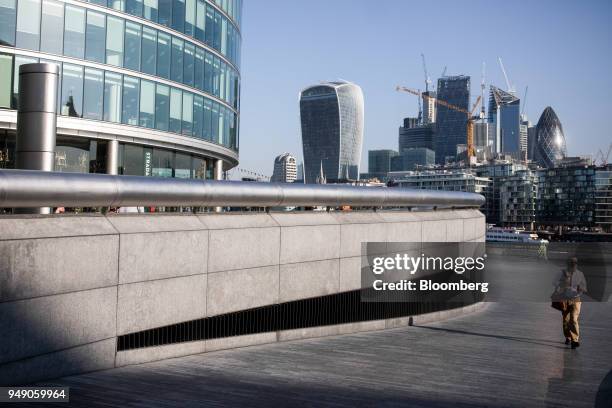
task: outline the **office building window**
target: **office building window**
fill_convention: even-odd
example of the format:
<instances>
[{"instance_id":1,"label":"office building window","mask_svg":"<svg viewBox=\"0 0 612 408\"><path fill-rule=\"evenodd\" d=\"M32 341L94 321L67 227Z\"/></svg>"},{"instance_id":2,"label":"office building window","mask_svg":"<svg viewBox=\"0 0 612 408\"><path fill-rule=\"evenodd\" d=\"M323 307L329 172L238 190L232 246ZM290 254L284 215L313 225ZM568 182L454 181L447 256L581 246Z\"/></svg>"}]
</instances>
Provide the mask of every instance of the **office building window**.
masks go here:
<instances>
[{"instance_id":1,"label":"office building window","mask_svg":"<svg viewBox=\"0 0 612 408\"><path fill-rule=\"evenodd\" d=\"M158 1L156 0L144 0L144 7L143 12L144 18L145 18L151 21L156 22L158 21Z\"/></svg>"},{"instance_id":2,"label":"office building window","mask_svg":"<svg viewBox=\"0 0 612 408\"><path fill-rule=\"evenodd\" d=\"M151 82L152 81L141 80L140 101L140 109L139 122L140 126L148 128L155 128L155 83Z\"/></svg>"},{"instance_id":3,"label":"office building window","mask_svg":"<svg viewBox=\"0 0 612 408\"><path fill-rule=\"evenodd\" d=\"M39 61L37 58L21 56L14 56L14 66L13 70L14 74L13 87L13 94L12 105L13 109L18 109L18 102L19 82L18 78L19 70L20 66L26 64L34 63L38 63Z\"/></svg>"},{"instance_id":4,"label":"office building window","mask_svg":"<svg viewBox=\"0 0 612 408\"><path fill-rule=\"evenodd\" d=\"M157 31L143 26L142 31L142 39L141 48L142 58L141 71L148 74L155 75L156 73L157 47Z\"/></svg>"},{"instance_id":5,"label":"office building window","mask_svg":"<svg viewBox=\"0 0 612 408\"><path fill-rule=\"evenodd\" d=\"M104 74L102 70L85 67L84 84L84 95L83 118L101 120L103 113L104 81Z\"/></svg>"},{"instance_id":6,"label":"office building window","mask_svg":"<svg viewBox=\"0 0 612 408\"><path fill-rule=\"evenodd\" d=\"M164 78L169 79L170 77L171 50L171 37L164 33L158 31L157 40L157 75Z\"/></svg>"},{"instance_id":7,"label":"office building window","mask_svg":"<svg viewBox=\"0 0 612 408\"><path fill-rule=\"evenodd\" d=\"M79 7L75 7L70 5L66 5L65 10L64 48L64 55L71 57L82 59L84 58L85 42L85 10Z\"/></svg>"},{"instance_id":8,"label":"office building window","mask_svg":"<svg viewBox=\"0 0 612 408\"><path fill-rule=\"evenodd\" d=\"M175 88L171 88L170 97L170 108L169 131L177 133L181 133L182 102L182 91Z\"/></svg>"},{"instance_id":9,"label":"office building window","mask_svg":"<svg viewBox=\"0 0 612 408\"><path fill-rule=\"evenodd\" d=\"M83 91L83 67L70 64L64 63L62 73L62 83L61 90L62 97L61 110L61 114L67 116L78 117L82 117Z\"/></svg>"},{"instance_id":10,"label":"office building window","mask_svg":"<svg viewBox=\"0 0 612 408\"><path fill-rule=\"evenodd\" d=\"M186 0L185 7L185 20L184 33L189 36L193 37L195 36L196 14L196 0Z\"/></svg>"},{"instance_id":11,"label":"office building window","mask_svg":"<svg viewBox=\"0 0 612 408\"><path fill-rule=\"evenodd\" d=\"M141 28L140 24L136 24L128 21L126 21L125 30L125 46L124 67L131 70L140 71L141 51Z\"/></svg>"},{"instance_id":12,"label":"office building window","mask_svg":"<svg viewBox=\"0 0 612 408\"><path fill-rule=\"evenodd\" d=\"M205 73L204 90L209 93L213 95L213 84L214 70L213 55L207 52L205 56Z\"/></svg>"},{"instance_id":13,"label":"office building window","mask_svg":"<svg viewBox=\"0 0 612 408\"><path fill-rule=\"evenodd\" d=\"M16 0L0 0L0 45L4 45L15 46L16 21L17 15L16 4Z\"/></svg>"},{"instance_id":14,"label":"office building window","mask_svg":"<svg viewBox=\"0 0 612 408\"><path fill-rule=\"evenodd\" d=\"M108 5L110 7L116 10L123 11L125 10L125 1L123 0L109 0Z\"/></svg>"},{"instance_id":15,"label":"office building window","mask_svg":"<svg viewBox=\"0 0 612 408\"><path fill-rule=\"evenodd\" d=\"M122 110L122 123L137 126L139 122L138 120L139 108L140 92L139 79L125 75L123 85Z\"/></svg>"},{"instance_id":16,"label":"office building window","mask_svg":"<svg viewBox=\"0 0 612 408\"><path fill-rule=\"evenodd\" d=\"M187 154L176 153L174 159L174 178L191 178L191 156Z\"/></svg>"},{"instance_id":17,"label":"office building window","mask_svg":"<svg viewBox=\"0 0 612 408\"><path fill-rule=\"evenodd\" d=\"M107 21L108 27L107 31L106 58L106 63L111 65L122 66L123 60L124 42L124 20L119 18L108 16Z\"/></svg>"},{"instance_id":18,"label":"office building window","mask_svg":"<svg viewBox=\"0 0 612 408\"><path fill-rule=\"evenodd\" d=\"M205 32L206 10L206 6L204 0L197 0L196 9L196 19L195 38L202 42L206 41L205 40Z\"/></svg>"},{"instance_id":19,"label":"office building window","mask_svg":"<svg viewBox=\"0 0 612 408\"><path fill-rule=\"evenodd\" d=\"M104 63L105 61L105 50L106 28L106 19L105 15L91 10L87 10L87 19L86 38L85 57L89 60Z\"/></svg>"},{"instance_id":20,"label":"office building window","mask_svg":"<svg viewBox=\"0 0 612 408\"><path fill-rule=\"evenodd\" d=\"M187 92L183 92L182 111L182 134L186 135L191 136L193 131L193 111L194 107L193 94Z\"/></svg>"},{"instance_id":21,"label":"office building window","mask_svg":"<svg viewBox=\"0 0 612 408\"><path fill-rule=\"evenodd\" d=\"M194 87L194 72L195 46L190 43L185 43L184 53L183 70L183 83L189 86Z\"/></svg>"},{"instance_id":22,"label":"office building window","mask_svg":"<svg viewBox=\"0 0 612 408\"><path fill-rule=\"evenodd\" d=\"M106 71L105 75L104 92L104 111L103 120L111 122L120 122L121 118L121 108L122 86L122 75Z\"/></svg>"},{"instance_id":23,"label":"office building window","mask_svg":"<svg viewBox=\"0 0 612 408\"><path fill-rule=\"evenodd\" d=\"M212 140L212 102L208 99L204 99L204 106L203 129L203 138L210 141Z\"/></svg>"},{"instance_id":24,"label":"office building window","mask_svg":"<svg viewBox=\"0 0 612 408\"><path fill-rule=\"evenodd\" d=\"M11 88L12 80L13 58L11 55L4 54L0 54L0 108L11 108Z\"/></svg>"},{"instance_id":25,"label":"office building window","mask_svg":"<svg viewBox=\"0 0 612 408\"><path fill-rule=\"evenodd\" d=\"M180 32L184 32L185 16L185 0L172 0L172 22L171 27L176 30Z\"/></svg>"},{"instance_id":26,"label":"office building window","mask_svg":"<svg viewBox=\"0 0 612 408\"><path fill-rule=\"evenodd\" d=\"M202 96L198 95L194 95L193 106L193 136L199 138L203 138L203 131L204 127L203 118L204 112L203 108L204 100Z\"/></svg>"},{"instance_id":27,"label":"office building window","mask_svg":"<svg viewBox=\"0 0 612 408\"><path fill-rule=\"evenodd\" d=\"M125 5L125 10L126 12L135 16L142 17L143 13L143 0L126 0Z\"/></svg>"},{"instance_id":28,"label":"office building window","mask_svg":"<svg viewBox=\"0 0 612 408\"><path fill-rule=\"evenodd\" d=\"M168 86L157 84L156 88L155 107L155 119L156 129L166 131L168 130L169 113L170 105L170 90Z\"/></svg>"},{"instance_id":29,"label":"office building window","mask_svg":"<svg viewBox=\"0 0 612 408\"><path fill-rule=\"evenodd\" d=\"M182 83L183 81L183 55L184 41L174 37L172 39L172 49L171 68L171 72L170 79L177 82Z\"/></svg>"},{"instance_id":30,"label":"office building window","mask_svg":"<svg viewBox=\"0 0 612 408\"><path fill-rule=\"evenodd\" d=\"M163 177L168 178L173 176L172 171L174 166L173 159L174 154L170 151L161 149L154 148L152 152L152 162L151 160L152 173L151 175L155 177Z\"/></svg>"},{"instance_id":31,"label":"office building window","mask_svg":"<svg viewBox=\"0 0 612 408\"><path fill-rule=\"evenodd\" d=\"M204 71L204 65L205 51L200 48L196 48L194 70L194 75L195 87L203 91L204 89L204 78L205 80Z\"/></svg>"},{"instance_id":32,"label":"office building window","mask_svg":"<svg viewBox=\"0 0 612 408\"><path fill-rule=\"evenodd\" d=\"M211 129L212 132L211 139L213 142L221 144L223 139L219 136L220 132L219 123L220 125L219 106L217 103L213 102L212 105L212 116L211 120L212 124Z\"/></svg>"},{"instance_id":33,"label":"office building window","mask_svg":"<svg viewBox=\"0 0 612 408\"><path fill-rule=\"evenodd\" d=\"M18 3L17 16L16 39L16 45L18 48L22 48L34 50L39 50L40 29L41 9L41 0L20 0Z\"/></svg>"},{"instance_id":34,"label":"office building window","mask_svg":"<svg viewBox=\"0 0 612 408\"><path fill-rule=\"evenodd\" d=\"M64 3L52 0L43 0L42 7L41 36L41 51L61 55L63 50L64 11Z\"/></svg>"},{"instance_id":35,"label":"office building window","mask_svg":"<svg viewBox=\"0 0 612 408\"><path fill-rule=\"evenodd\" d=\"M159 24L166 25L164 26L170 27L171 23L172 13L172 6L173 0L158 0L158 20Z\"/></svg>"},{"instance_id":36,"label":"office building window","mask_svg":"<svg viewBox=\"0 0 612 408\"><path fill-rule=\"evenodd\" d=\"M126 175L145 176L145 155L144 148L141 146L129 144L121 144L120 147L121 156L120 162L121 170L121 174Z\"/></svg>"}]
</instances>

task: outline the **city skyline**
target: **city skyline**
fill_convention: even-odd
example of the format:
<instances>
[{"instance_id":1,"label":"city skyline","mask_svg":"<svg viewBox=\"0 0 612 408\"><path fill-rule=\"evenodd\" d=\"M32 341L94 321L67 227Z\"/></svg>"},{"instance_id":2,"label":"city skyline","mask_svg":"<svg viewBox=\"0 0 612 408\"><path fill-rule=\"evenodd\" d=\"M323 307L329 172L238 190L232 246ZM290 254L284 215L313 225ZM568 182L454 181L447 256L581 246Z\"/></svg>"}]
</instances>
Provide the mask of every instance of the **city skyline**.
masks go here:
<instances>
[{"instance_id":1,"label":"city skyline","mask_svg":"<svg viewBox=\"0 0 612 408\"><path fill-rule=\"evenodd\" d=\"M612 85L612 80L604 75L612 65L612 60L605 51L612 30L605 25L612 12L612 7L604 2L592 2L586 7L568 2L508 5L500 2L478 2L469 8L444 1L433 5L389 1L372 8L369 3L341 1L331 3L286 4L275 1L245 3L243 35L247 38L243 51L243 80L241 114L242 143L239 167L269 175L276 155L288 150L302 161L299 116L298 93L304 86L324 80L347 79L362 87L365 100L365 128L361 167L367 169L367 150L397 148L397 131L403 118L417 115L417 98L395 92L394 86L401 85L424 89L424 76L419 53L425 52L430 77L434 85L446 65L448 75L466 74L472 76L471 103L479 95L482 62L486 62L486 84L507 88L496 58L501 55L522 106L525 86L529 86L525 112L534 125L547 105L554 108L564 126L570 155L594 155L599 148L606 150L611 138L605 125L605 114L612 106L604 94ZM466 20L464 49L447 40L453 37L451 22ZM511 21L513 29L495 36L488 35L500 26L499 15ZM264 151L264 146L278 146L278 151ZM317 18L316 30L311 29L309 23ZM335 18L341 11L343 19Z\"/></svg>"}]
</instances>

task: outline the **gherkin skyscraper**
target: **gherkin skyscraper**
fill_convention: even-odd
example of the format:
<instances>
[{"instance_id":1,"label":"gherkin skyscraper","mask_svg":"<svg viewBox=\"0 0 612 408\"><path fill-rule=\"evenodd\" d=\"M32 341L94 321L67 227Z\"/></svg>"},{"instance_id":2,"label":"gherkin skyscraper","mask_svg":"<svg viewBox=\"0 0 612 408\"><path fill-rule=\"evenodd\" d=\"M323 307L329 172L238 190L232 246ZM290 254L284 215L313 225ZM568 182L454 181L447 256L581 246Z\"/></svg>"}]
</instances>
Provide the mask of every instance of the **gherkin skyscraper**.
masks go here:
<instances>
[{"instance_id":1,"label":"gherkin skyscraper","mask_svg":"<svg viewBox=\"0 0 612 408\"><path fill-rule=\"evenodd\" d=\"M551 168L555 166L555 161L562 159L567 156L566 142L561 123L553 109L549 106L543 112L536 126L536 160L539 165L546 168Z\"/></svg>"}]
</instances>

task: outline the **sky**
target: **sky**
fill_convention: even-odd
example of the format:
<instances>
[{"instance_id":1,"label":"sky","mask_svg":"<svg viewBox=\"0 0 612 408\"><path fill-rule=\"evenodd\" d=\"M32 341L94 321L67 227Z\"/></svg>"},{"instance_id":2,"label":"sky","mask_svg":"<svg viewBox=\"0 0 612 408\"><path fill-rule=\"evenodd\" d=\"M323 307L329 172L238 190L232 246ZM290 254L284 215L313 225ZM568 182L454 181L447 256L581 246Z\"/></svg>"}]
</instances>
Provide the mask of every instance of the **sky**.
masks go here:
<instances>
[{"instance_id":1,"label":"sky","mask_svg":"<svg viewBox=\"0 0 612 408\"><path fill-rule=\"evenodd\" d=\"M612 140L610 122L612 107L612 1L528 0L501 1L401 0L245 0L243 8L242 37L240 152L240 169L271 176L274 157L286 151L302 159L298 95L303 88L321 81L342 79L354 82L363 89L365 104L365 128L360 172L367 172L367 151L375 149L397 149L398 129L404 118L418 113L417 97L395 91L396 85L424 89L424 76L420 53L425 54L428 71L434 85L446 65L448 75L471 75L472 103L479 94L483 61L485 65L485 83L507 89L498 61L500 57L523 105L523 95L528 85L525 112L535 126L545 106L552 106L562 122L569 155L594 155L600 148L606 152ZM248 174L234 170L231 178Z\"/></svg>"}]
</instances>

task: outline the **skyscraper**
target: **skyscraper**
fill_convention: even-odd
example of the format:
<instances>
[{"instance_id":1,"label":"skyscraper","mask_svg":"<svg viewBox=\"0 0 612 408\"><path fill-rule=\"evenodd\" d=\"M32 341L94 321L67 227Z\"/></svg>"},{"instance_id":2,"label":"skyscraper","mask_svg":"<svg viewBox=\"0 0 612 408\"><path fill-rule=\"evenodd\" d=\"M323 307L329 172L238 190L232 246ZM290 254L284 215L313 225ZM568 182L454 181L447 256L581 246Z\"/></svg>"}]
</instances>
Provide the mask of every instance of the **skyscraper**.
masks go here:
<instances>
[{"instance_id":1,"label":"skyscraper","mask_svg":"<svg viewBox=\"0 0 612 408\"><path fill-rule=\"evenodd\" d=\"M536 136L537 142L535 154L536 160L540 166L547 168L551 168L555 166L555 161L562 159L567 155L566 142L561 123L553 109L549 105L543 112L536 126Z\"/></svg>"},{"instance_id":2,"label":"skyscraper","mask_svg":"<svg viewBox=\"0 0 612 408\"><path fill-rule=\"evenodd\" d=\"M381 150L372 150L368 151L368 173L369 177L376 177L381 179L385 178L388 172L391 171L391 166L392 158L397 156L398 152L393 150L383 149Z\"/></svg>"},{"instance_id":3,"label":"skyscraper","mask_svg":"<svg viewBox=\"0 0 612 408\"><path fill-rule=\"evenodd\" d=\"M358 180L363 137L364 113L364 104L363 95L360 87L352 83L344 81L327 82L305 88L300 94L300 114L305 176L305 183L315 183L322 171L328 182L350 179Z\"/></svg>"},{"instance_id":4,"label":"skyscraper","mask_svg":"<svg viewBox=\"0 0 612 408\"><path fill-rule=\"evenodd\" d=\"M399 129L398 147L400 154L404 149L415 148L424 148L433 149L434 125L433 123L423 125L418 123L417 118L405 118L403 125Z\"/></svg>"},{"instance_id":5,"label":"skyscraper","mask_svg":"<svg viewBox=\"0 0 612 408\"><path fill-rule=\"evenodd\" d=\"M436 120L436 103L435 105L436 91L427 91L422 93L423 96L422 100L423 106L423 124L425 125L434 123Z\"/></svg>"},{"instance_id":6,"label":"skyscraper","mask_svg":"<svg viewBox=\"0 0 612 408\"><path fill-rule=\"evenodd\" d=\"M275 158L274 165L273 174L270 181L273 182L291 183L297 180L297 168L296 161L295 157L288 153L283 153Z\"/></svg>"},{"instance_id":7,"label":"skyscraper","mask_svg":"<svg viewBox=\"0 0 612 408\"><path fill-rule=\"evenodd\" d=\"M496 153L509 154L519 159L521 149L520 116L520 99L512 94L494 86L491 86L489 100L489 117L491 137L494 142L494 150Z\"/></svg>"},{"instance_id":8,"label":"skyscraper","mask_svg":"<svg viewBox=\"0 0 612 408\"><path fill-rule=\"evenodd\" d=\"M436 115L436 130L434 142L436 155L436 162L442 164L449 160L454 161L457 156L457 150L459 145L467 145L467 117L465 113L451 109L442 105L438 105ZM461 75L459 76L449 76L438 79L438 85L437 89L438 99L466 110L469 111L470 91L470 77Z\"/></svg>"}]
</instances>

